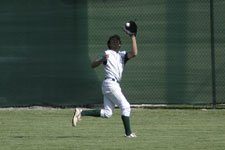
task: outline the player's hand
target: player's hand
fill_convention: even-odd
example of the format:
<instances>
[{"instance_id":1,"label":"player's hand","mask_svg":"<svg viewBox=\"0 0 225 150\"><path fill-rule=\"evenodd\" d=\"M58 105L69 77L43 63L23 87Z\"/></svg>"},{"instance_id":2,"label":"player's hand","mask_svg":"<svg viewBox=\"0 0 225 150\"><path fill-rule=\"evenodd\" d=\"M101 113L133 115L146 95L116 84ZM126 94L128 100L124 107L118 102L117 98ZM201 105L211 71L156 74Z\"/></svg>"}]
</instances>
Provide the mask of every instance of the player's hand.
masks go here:
<instances>
[{"instance_id":1,"label":"player's hand","mask_svg":"<svg viewBox=\"0 0 225 150\"><path fill-rule=\"evenodd\" d=\"M126 23L123 27L123 29L128 35L133 36L133 35L136 36L137 34L137 27L138 29L136 22L134 21L130 21Z\"/></svg>"}]
</instances>

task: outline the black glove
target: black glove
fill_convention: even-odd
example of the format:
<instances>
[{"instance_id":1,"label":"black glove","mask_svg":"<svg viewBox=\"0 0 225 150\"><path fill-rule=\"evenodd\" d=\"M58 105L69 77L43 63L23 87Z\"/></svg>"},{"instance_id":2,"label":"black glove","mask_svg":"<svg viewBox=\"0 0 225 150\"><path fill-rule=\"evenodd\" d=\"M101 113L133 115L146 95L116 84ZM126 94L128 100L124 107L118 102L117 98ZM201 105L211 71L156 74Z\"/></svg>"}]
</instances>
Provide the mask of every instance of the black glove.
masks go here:
<instances>
[{"instance_id":1,"label":"black glove","mask_svg":"<svg viewBox=\"0 0 225 150\"><path fill-rule=\"evenodd\" d=\"M137 26L135 22L134 21L130 21L128 22L123 26L123 30L129 35L131 36L134 35L136 36L137 32Z\"/></svg>"}]
</instances>

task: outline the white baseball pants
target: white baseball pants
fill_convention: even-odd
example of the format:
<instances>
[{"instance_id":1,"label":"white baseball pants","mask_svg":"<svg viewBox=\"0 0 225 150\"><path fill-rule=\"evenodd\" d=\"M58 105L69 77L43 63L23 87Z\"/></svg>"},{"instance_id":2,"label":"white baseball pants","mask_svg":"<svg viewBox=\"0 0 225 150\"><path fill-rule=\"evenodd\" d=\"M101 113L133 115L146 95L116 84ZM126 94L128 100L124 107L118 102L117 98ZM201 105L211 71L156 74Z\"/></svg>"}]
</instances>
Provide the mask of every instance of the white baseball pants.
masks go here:
<instances>
[{"instance_id":1,"label":"white baseball pants","mask_svg":"<svg viewBox=\"0 0 225 150\"><path fill-rule=\"evenodd\" d=\"M122 117L123 116L125 116L129 117L130 115L130 111L131 111L129 102L127 100L123 94L121 90L120 84L116 81L114 81L111 79L105 79L102 84L102 92L104 96L104 109L101 110L101 117L110 118L112 115L114 111L115 105L116 105L120 108Z\"/></svg>"}]
</instances>

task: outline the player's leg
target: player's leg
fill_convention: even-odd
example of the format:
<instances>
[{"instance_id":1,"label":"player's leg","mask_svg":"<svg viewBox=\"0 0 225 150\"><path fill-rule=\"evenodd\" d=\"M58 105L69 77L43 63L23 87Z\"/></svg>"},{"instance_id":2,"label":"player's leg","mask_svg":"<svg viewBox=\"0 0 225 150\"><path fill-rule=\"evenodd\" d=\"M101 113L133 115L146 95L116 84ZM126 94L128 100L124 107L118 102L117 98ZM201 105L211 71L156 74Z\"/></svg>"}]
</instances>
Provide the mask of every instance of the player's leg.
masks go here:
<instances>
[{"instance_id":1,"label":"player's leg","mask_svg":"<svg viewBox=\"0 0 225 150\"><path fill-rule=\"evenodd\" d=\"M74 113L72 120L72 126L76 126L78 121L80 121L82 116L91 116L98 117L102 116L99 114L101 114L101 110L100 109L90 110L83 110L79 108L75 108Z\"/></svg>"},{"instance_id":2,"label":"player's leg","mask_svg":"<svg viewBox=\"0 0 225 150\"><path fill-rule=\"evenodd\" d=\"M109 97L112 102L113 100L113 103L117 104L121 111L121 116L125 130L125 133L127 137L136 137L136 135L132 133L130 125L130 111L131 111L129 102L127 100L123 94L121 90L122 89L117 89L119 90L116 90L109 94Z\"/></svg>"},{"instance_id":3,"label":"player's leg","mask_svg":"<svg viewBox=\"0 0 225 150\"><path fill-rule=\"evenodd\" d=\"M101 110L101 117L106 118L110 118L113 114L115 106L115 105L109 98L107 93L105 96L104 94L104 109Z\"/></svg>"},{"instance_id":4,"label":"player's leg","mask_svg":"<svg viewBox=\"0 0 225 150\"><path fill-rule=\"evenodd\" d=\"M104 109L87 110L81 110L80 115L82 116L80 117L85 116L92 116L97 117L110 118L112 115L114 111L114 105L116 105L109 100L108 99L105 95L104 97Z\"/></svg>"},{"instance_id":5,"label":"player's leg","mask_svg":"<svg viewBox=\"0 0 225 150\"><path fill-rule=\"evenodd\" d=\"M81 112L81 116L87 116L100 117L101 115L100 116L101 112L100 114L101 110L99 109L96 109L92 110L82 110Z\"/></svg>"},{"instance_id":6,"label":"player's leg","mask_svg":"<svg viewBox=\"0 0 225 150\"><path fill-rule=\"evenodd\" d=\"M87 110L83 110L78 108L75 109L72 121L72 126L76 126L77 122L80 121L82 116L90 116L97 117L110 118L112 115L114 111L114 108L115 104L110 101L105 95L104 98L104 109Z\"/></svg>"}]
</instances>

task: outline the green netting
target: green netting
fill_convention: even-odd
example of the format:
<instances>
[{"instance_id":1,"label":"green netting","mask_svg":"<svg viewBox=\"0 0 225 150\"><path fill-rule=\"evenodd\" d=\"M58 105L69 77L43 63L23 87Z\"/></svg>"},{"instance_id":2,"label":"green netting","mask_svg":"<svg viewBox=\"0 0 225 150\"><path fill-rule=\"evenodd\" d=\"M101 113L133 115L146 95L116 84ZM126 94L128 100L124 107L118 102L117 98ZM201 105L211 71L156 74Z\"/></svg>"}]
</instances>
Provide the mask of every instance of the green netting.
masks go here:
<instances>
[{"instance_id":1,"label":"green netting","mask_svg":"<svg viewBox=\"0 0 225 150\"><path fill-rule=\"evenodd\" d=\"M111 1L90 1L88 8L89 12L88 16L89 24L88 30L89 36L89 54L93 59L102 49L106 48L105 43L108 36L115 33L121 35L123 43L123 49L127 50L131 49L130 40L121 29L121 25L126 20L136 20L139 28L137 39L139 50L139 56L127 64L122 84L125 93L130 101L134 103L140 103L193 104L207 104L212 103L212 81L211 58L211 32L210 25L211 21L210 14L210 1L196 0L182 0L184 1L177 0L173 1L165 0L150 0L129 1L123 0L118 3ZM224 62L222 49L224 40L223 19L223 12L222 8L224 5L224 1L215 1L215 26L220 35L220 49L218 46L219 44L215 40L216 50L216 66ZM215 73L219 73L217 78L218 94L218 101L224 104L224 69L220 67L220 69ZM99 77L103 79L101 69L96 71ZM217 59L218 55L220 55L221 60ZM220 10L216 8L220 6ZM215 34L217 38L217 31ZM218 25L221 29L219 30Z\"/></svg>"},{"instance_id":2,"label":"green netting","mask_svg":"<svg viewBox=\"0 0 225 150\"><path fill-rule=\"evenodd\" d=\"M222 0L214 0L214 20L210 19L210 0L118 0L113 1L105 0L58 0L54 1L48 0L35 1L23 0L18 1L14 0L4 0L0 2L0 40L0 106L39 104L62 105L92 104L102 102L101 89L101 82L104 78L104 74L102 66L94 70L90 68L90 63L103 51L108 48L106 44L109 36L116 34L121 35L122 45L122 50L131 50L131 40L122 30L122 25L127 21L132 20L136 20L138 27L137 41L139 50L139 56L128 62L125 68L121 85L124 93L131 103L149 103L180 104L209 104L213 103L212 88L211 39L211 23L214 21L215 50L216 84L216 97L217 103L225 103L225 50L224 52L225 42L224 10L225 2Z\"/></svg>"},{"instance_id":3,"label":"green netting","mask_svg":"<svg viewBox=\"0 0 225 150\"><path fill-rule=\"evenodd\" d=\"M215 1L214 6L214 16L215 22L214 20L215 32L215 55L216 79L216 95L217 103L225 103L225 48L225 28L224 24L225 22L224 18L225 10L224 11L225 2L221 0L217 0L219 1Z\"/></svg>"},{"instance_id":4,"label":"green netting","mask_svg":"<svg viewBox=\"0 0 225 150\"><path fill-rule=\"evenodd\" d=\"M33 104L44 105L62 105L85 104L100 102L101 96L100 84L95 73L90 67L90 61L88 55L87 9L87 2L83 1L81 2L75 1L59 0L55 1L47 0L38 1L22 0L18 1L14 0L5 0L0 2L0 16L1 20L0 27L0 63L0 106L20 106Z\"/></svg>"}]
</instances>

